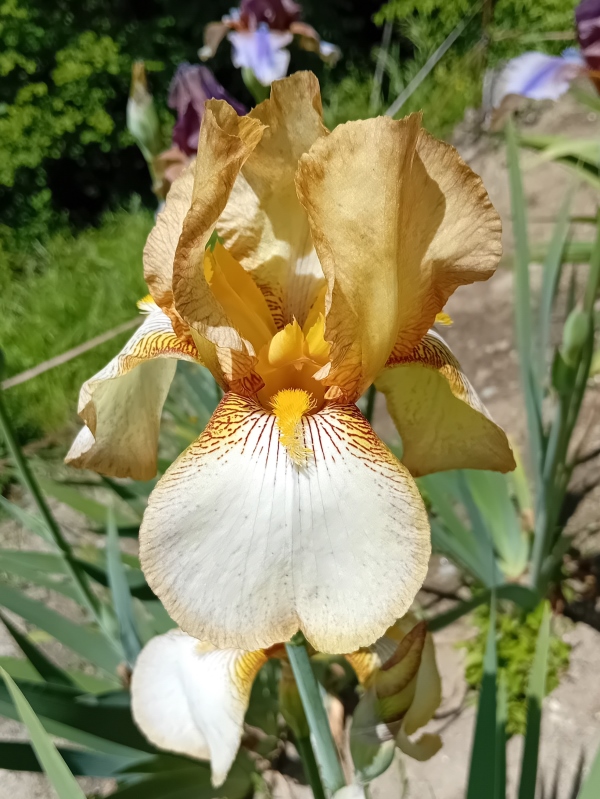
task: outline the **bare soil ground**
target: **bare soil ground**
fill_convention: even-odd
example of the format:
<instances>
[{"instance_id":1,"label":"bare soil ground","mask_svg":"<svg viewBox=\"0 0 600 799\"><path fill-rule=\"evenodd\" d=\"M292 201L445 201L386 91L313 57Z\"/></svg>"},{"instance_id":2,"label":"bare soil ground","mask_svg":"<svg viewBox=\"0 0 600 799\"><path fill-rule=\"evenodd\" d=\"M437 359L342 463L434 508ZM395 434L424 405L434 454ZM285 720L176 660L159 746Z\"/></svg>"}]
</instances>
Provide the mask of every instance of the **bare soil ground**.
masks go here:
<instances>
[{"instance_id":1,"label":"bare soil ground","mask_svg":"<svg viewBox=\"0 0 600 799\"><path fill-rule=\"evenodd\" d=\"M513 246L506 164L502 141L477 136L467 122L456 131L455 143L463 156L481 176L504 222L505 264L490 281L459 290L446 308L455 322L445 335L471 380L494 417L523 452L526 431L513 334L513 280L510 266ZM445 699L439 717L430 727L443 733L444 747L430 762L400 761L373 786L372 799L463 799L474 720L474 707L465 701L464 658L455 645L473 633L467 619L435 635ZM569 671L553 694L545 700L541 757L543 779L549 782L561 764L559 799L569 796L567 789L582 752L589 759L600 742L600 687L597 664L600 660L600 633L587 624L578 623L566 634L573 647ZM558 165L535 166L536 156L523 157L527 203L530 210L530 232L533 242L548 242L556 213L571 182L568 172ZM582 551L593 555L600 552L600 458L594 457L575 472L576 510L568 525ZM600 122L568 96L557 104L534 110L526 121L529 131L597 137ZM53 795L42 776L0 771L0 796L14 796L23 799L50 799ZM600 444L600 389L592 388L585 404L581 429L582 453L592 453ZM11 523L0 523L0 545L4 547L32 546L33 541ZM584 185L575 197L574 212L586 216L596 213L598 194ZM274 797L308 797L311 792L284 777L273 778ZM510 797L514 796L522 740L515 736L509 747ZM20 724L0 719L0 739L24 738ZM376 427L387 438L394 434L382 401L377 407ZM582 607L580 616L600 628L600 601ZM61 507L59 514L76 536L81 528L78 517ZM17 654L10 638L0 629L0 654ZM110 786L106 783L85 781L85 791L106 791ZM591 228L579 225L574 234L580 238L591 238ZM70 656L58 646L51 652L63 663ZM51 601L61 612L72 612L70 608Z\"/></svg>"}]
</instances>

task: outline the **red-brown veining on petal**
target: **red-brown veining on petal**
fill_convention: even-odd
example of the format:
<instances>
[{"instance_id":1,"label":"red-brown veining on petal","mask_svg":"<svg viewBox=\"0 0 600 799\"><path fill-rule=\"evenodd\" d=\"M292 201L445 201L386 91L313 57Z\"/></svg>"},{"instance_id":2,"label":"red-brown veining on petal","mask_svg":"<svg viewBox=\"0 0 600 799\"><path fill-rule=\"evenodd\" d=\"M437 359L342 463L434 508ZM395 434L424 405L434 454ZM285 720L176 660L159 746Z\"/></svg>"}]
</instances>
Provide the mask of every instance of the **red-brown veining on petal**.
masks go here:
<instances>
[{"instance_id":1,"label":"red-brown veining on petal","mask_svg":"<svg viewBox=\"0 0 600 799\"><path fill-rule=\"evenodd\" d=\"M429 332L408 354L403 350L401 345L397 345L392 352L385 366L390 367L412 364L418 364L438 370L448 381L454 396L467 402L481 412L485 412L478 397L462 373L459 363L448 348L435 332Z\"/></svg>"},{"instance_id":2,"label":"red-brown veining on petal","mask_svg":"<svg viewBox=\"0 0 600 799\"><path fill-rule=\"evenodd\" d=\"M139 362L162 356L186 356L194 360L200 360L195 344L190 340L183 340L174 333L162 330L162 332L151 332L139 340L128 353L121 358L119 366L122 372L127 372Z\"/></svg>"}]
</instances>

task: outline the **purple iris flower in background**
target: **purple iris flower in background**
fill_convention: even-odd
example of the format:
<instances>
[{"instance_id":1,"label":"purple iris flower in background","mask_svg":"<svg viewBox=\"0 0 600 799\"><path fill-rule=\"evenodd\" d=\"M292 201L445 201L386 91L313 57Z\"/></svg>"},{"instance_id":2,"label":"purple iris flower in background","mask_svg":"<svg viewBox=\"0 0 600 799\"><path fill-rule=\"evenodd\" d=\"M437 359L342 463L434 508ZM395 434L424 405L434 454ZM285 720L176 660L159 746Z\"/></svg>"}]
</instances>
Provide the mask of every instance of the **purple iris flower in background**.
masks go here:
<instances>
[{"instance_id":1,"label":"purple iris flower in background","mask_svg":"<svg viewBox=\"0 0 600 799\"><path fill-rule=\"evenodd\" d=\"M594 83L598 91L600 91L600 0L584 0L576 8L575 15L578 38L582 54L590 72L589 76Z\"/></svg>"},{"instance_id":2,"label":"purple iris flower in background","mask_svg":"<svg viewBox=\"0 0 600 799\"><path fill-rule=\"evenodd\" d=\"M172 136L173 144L187 156L193 156L197 153L200 126L204 111L204 105L207 99L219 99L226 100L240 115L247 114L247 109L227 92L215 77L211 70L205 66L182 63L177 69L170 86L168 101L168 106L177 111L177 121L174 127Z\"/></svg>"},{"instance_id":3,"label":"purple iris flower in background","mask_svg":"<svg viewBox=\"0 0 600 799\"><path fill-rule=\"evenodd\" d=\"M494 88L493 107L499 107L503 99L509 95L517 95L536 100L552 99L556 100L568 90L572 81L585 70L585 62L580 52L574 48L569 48L560 56L552 56L537 52L528 52L508 62L498 78Z\"/></svg>"},{"instance_id":4,"label":"purple iris flower in background","mask_svg":"<svg viewBox=\"0 0 600 799\"><path fill-rule=\"evenodd\" d=\"M290 43L295 35L299 37L300 46L307 50L318 52L322 59L333 65L340 58L340 51L335 45L322 41L315 29L300 20L301 8L294 0L242 0L240 7L232 10L218 22L209 23L205 28L204 45L199 52L200 59L205 60L213 57L225 35L230 40L233 48L232 61L236 67L250 69L261 84L267 86L274 80L286 76L291 54L283 49Z\"/></svg>"},{"instance_id":5,"label":"purple iris flower in background","mask_svg":"<svg viewBox=\"0 0 600 799\"><path fill-rule=\"evenodd\" d=\"M232 45L232 63L237 68L249 68L254 74L257 80L264 86L270 85L273 81L283 77L287 74L291 54L284 48L293 41L293 36L290 32L271 31L265 23L261 23L255 31L232 31L228 37Z\"/></svg>"},{"instance_id":6,"label":"purple iris flower in background","mask_svg":"<svg viewBox=\"0 0 600 799\"><path fill-rule=\"evenodd\" d=\"M550 99L556 100L568 90L572 81L582 74L587 74L600 92L600 0L583 0L575 10L575 18L577 34L581 49L569 48L560 56L552 56L537 52L528 52L508 62L496 81L493 91L492 104L497 110L509 95L517 95L536 100Z\"/></svg>"}]
</instances>

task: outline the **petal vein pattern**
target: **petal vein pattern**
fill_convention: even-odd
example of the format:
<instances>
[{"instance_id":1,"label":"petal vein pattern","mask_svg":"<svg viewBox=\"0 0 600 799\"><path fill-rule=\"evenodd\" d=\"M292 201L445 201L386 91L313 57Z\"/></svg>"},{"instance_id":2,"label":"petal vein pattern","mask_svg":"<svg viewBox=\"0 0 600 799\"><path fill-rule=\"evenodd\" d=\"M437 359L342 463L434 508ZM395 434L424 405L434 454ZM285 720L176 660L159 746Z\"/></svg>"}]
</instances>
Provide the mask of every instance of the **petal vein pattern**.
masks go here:
<instances>
[{"instance_id":1,"label":"petal vein pattern","mask_svg":"<svg viewBox=\"0 0 600 799\"><path fill-rule=\"evenodd\" d=\"M225 396L204 433L170 468L152 494L141 530L141 560L149 583L184 632L224 648L259 649L288 639L300 628L314 647L325 652L346 652L373 641L409 607L424 578L430 553L429 528L423 504L413 479L376 436L355 406L331 406L303 418L304 442L312 452L305 466L295 464L281 445L275 419L253 401L231 394Z\"/></svg>"}]
</instances>

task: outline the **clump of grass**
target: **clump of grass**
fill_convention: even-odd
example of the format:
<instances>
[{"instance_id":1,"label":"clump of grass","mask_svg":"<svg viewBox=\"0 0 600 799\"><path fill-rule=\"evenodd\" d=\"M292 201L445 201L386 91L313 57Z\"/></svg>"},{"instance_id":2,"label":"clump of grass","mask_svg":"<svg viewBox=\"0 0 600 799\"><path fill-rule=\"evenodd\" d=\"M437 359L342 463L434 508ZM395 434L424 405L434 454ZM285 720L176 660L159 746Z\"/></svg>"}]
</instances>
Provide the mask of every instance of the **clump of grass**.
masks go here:
<instances>
[{"instance_id":1,"label":"clump of grass","mask_svg":"<svg viewBox=\"0 0 600 799\"><path fill-rule=\"evenodd\" d=\"M507 734L525 734L526 726L527 702L526 697L531 667L534 659L536 643L543 615L543 604L527 615L513 609L509 610L505 609L497 615L497 645L499 672L505 682L508 698ZM465 675L470 688L479 689L483 675L483 660L489 623L489 609L483 606L473 613L473 618L478 634L460 645L467 653ZM571 647L556 634L552 632L550 640L546 686L546 694L551 693L558 685L569 664Z\"/></svg>"},{"instance_id":2,"label":"clump of grass","mask_svg":"<svg viewBox=\"0 0 600 799\"><path fill-rule=\"evenodd\" d=\"M65 351L134 317L137 312L135 302L147 292L142 273L142 250L153 221L151 211L137 209L131 212L121 211L105 216L100 226L74 235L66 229L58 231L42 244L35 242L24 252L0 251L0 286L3 296L3 311L0 317L0 340L6 362L5 377L11 376ZM105 364L121 347L130 334L126 333L69 362L6 392L6 400L22 441L56 430L74 414L79 388L82 382Z\"/></svg>"}]
</instances>

